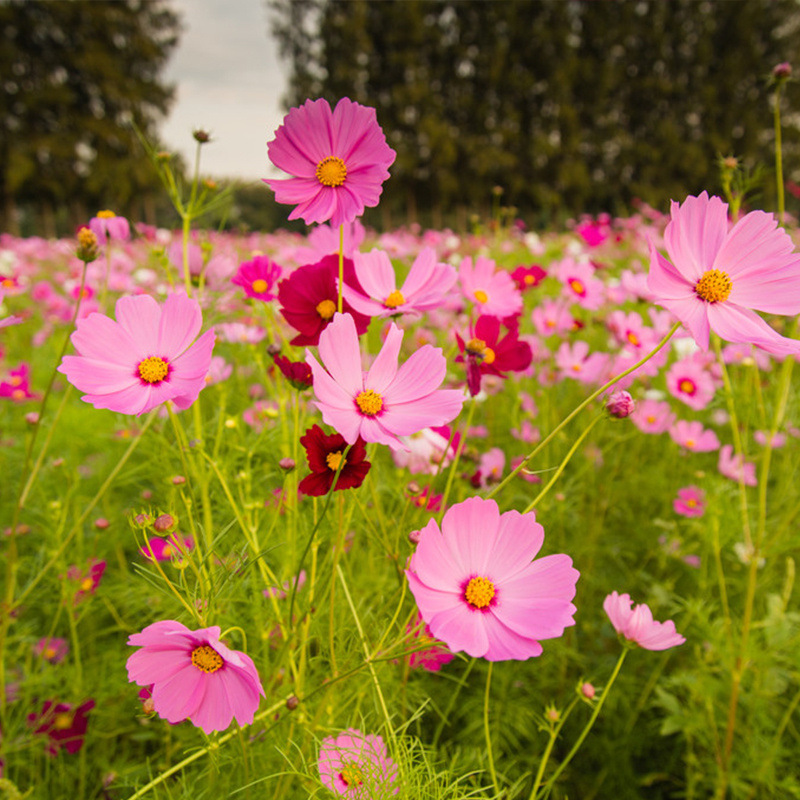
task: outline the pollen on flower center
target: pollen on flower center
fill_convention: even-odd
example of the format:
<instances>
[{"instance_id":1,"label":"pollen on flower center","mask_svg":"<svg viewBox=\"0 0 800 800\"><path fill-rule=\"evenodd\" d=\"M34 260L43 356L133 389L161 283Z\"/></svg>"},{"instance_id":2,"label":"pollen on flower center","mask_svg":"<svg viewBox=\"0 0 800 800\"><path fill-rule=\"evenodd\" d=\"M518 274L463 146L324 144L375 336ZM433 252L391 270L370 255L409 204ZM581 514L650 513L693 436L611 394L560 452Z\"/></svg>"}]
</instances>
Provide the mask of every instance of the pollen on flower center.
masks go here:
<instances>
[{"instance_id":1,"label":"pollen on flower center","mask_svg":"<svg viewBox=\"0 0 800 800\"><path fill-rule=\"evenodd\" d=\"M705 272L697 282L694 288L696 294L702 299L710 303L714 303L723 301L727 299L732 289L732 282L727 273L717 269L713 269Z\"/></svg>"},{"instance_id":2,"label":"pollen on flower center","mask_svg":"<svg viewBox=\"0 0 800 800\"><path fill-rule=\"evenodd\" d=\"M97 213L97 218L102 219L111 219L117 216L114 211L106 210L102 210Z\"/></svg>"},{"instance_id":3,"label":"pollen on flower center","mask_svg":"<svg viewBox=\"0 0 800 800\"><path fill-rule=\"evenodd\" d=\"M383 399L379 394L372 390L365 390L358 393L355 398L357 406L362 413L367 416L375 416L383 409Z\"/></svg>"},{"instance_id":4,"label":"pollen on flower center","mask_svg":"<svg viewBox=\"0 0 800 800\"><path fill-rule=\"evenodd\" d=\"M80 589L85 592L85 591L89 591L93 588L94 584L92 577L86 577L81 581L80 585Z\"/></svg>"},{"instance_id":5,"label":"pollen on flower center","mask_svg":"<svg viewBox=\"0 0 800 800\"><path fill-rule=\"evenodd\" d=\"M626 337L629 343L637 347L640 345L640 341L637 335L633 331L628 331Z\"/></svg>"},{"instance_id":6,"label":"pollen on flower center","mask_svg":"<svg viewBox=\"0 0 800 800\"><path fill-rule=\"evenodd\" d=\"M583 282L578 279L573 278L568 282L571 288L577 295L583 296L587 293Z\"/></svg>"},{"instance_id":7,"label":"pollen on flower center","mask_svg":"<svg viewBox=\"0 0 800 800\"><path fill-rule=\"evenodd\" d=\"M487 578L481 576L477 576L470 579L465 589L464 596L468 604L475 608L480 609L488 607L495 595L495 584Z\"/></svg>"},{"instance_id":8,"label":"pollen on flower center","mask_svg":"<svg viewBox=\"0 0 800 800\"><path fill-rule=\"evenodd\" d=\"M223 667L224 663L223 659L214 649L207 645L203 645L196 648L192 651L191 658L192 664L200 670L207 673L214 673Z\"/></svg>"},{"instance_id":9,"label":"pollen on flower center","mask_svg":"<svg viewBox=\"0 0 800 800\"><path fill-rule=\"evenodd\" d=\"M336 311L336 306L335 302L329 299L325 299L316 305L316 311L323 320L331 319Z\"/></svg>"},{"instance_id":10,"label":"pollen on flower center","mask_svg":"<svg viewBox=\"0 0 800 800\"><path fill-rule=\"evenodd\" d=\"M474 292L474 297L478 302L483 304L487 303L489 299L488 294L484 291L479 289Z\"/></svg>"},{"instance_id":11,"label":"pollen on flower center","mask_svg":"<svg viewBox=\"0 0 800 800\"><path fill-rule=\"evenodd\" d=\"M253 281L251 285L251 288L253 292L258 294L266 292L268 288L268 284L266 280L260 278Z\"/></svg>"},{"instance_id":12,"label":"pollen on flower center","mask_svg":"<svg viewBox=\"0 0 800 800\"><path fill-rule=\"evenodd\" d=\"M344 162L341 158L333 156L329 156L320 161L316 168L316 176L318 180L323 186L336 187L344 184L347 174L346 166Z\"/></svg>"},{"instance_id":13,"label":"pollen on flower center","mask_svg":"<svg viewBox=\"0 0 800 800\"><path fill-rule=\"evenodd\" d=\"M405 299L402 293L398 290L393 290L384 301L384 307L393 309L405 303Z\"/></svg>"},{"instance_id":14,"label":"pollen on flower center","mask_svg":"<svg viewBox=\"0 0 800 800\"><path fill-rule=\"evenodd\" d=\"M141 379L146 382L152 384L159 383L166 378L169 372L169 366L166 360L153 356L145 359L140 362L138 366L138 373Z\"/></svg>"},{"instance_id":15,"label":"pollen on flower center","mask_svg":"<svg viewBox=\"0 0 800 800\"><path fill-rule=\"evenodd\" d=\"M696 392L697 388L695 383L689 379L685 378L679 382L678 387L680 391L686 394L692 395Z\"/></svg>"},{"instance_id":16,"label":"pollen on flower center","mask_svg":"<svg viewBox=\"0 0 800 800\"><path fill-rule=\"evenodd\" d=\"M345 463L347 458L343 459L343 455L342 451L337 451L326 454L326 462L328 466L331 470L338 470L341 463L344 459Z\"/></svg>"},{"instance_id":17,"label":"pollen on flower center","mask_svg":"<svg viewBox=\"0 0 800 800\"><path fill-rule=\"evenodd\" d=\"M57 715L56 715L53 721L53 727L58 730L67 730L73 725L73 715L68 713L62 713Z\"/></svg>"},{"instance_id":18,"label":"pollen on flower center","mask_svg":"<svg viewBox=\"0 0 800 800\"><path fill-rule=\"evenodd\" d=\"M356 762L348 762L344 764L340 774L341 779L349 786L355 784L363 784L364 775L362 770Z\"/></svg>"}]
</instances>

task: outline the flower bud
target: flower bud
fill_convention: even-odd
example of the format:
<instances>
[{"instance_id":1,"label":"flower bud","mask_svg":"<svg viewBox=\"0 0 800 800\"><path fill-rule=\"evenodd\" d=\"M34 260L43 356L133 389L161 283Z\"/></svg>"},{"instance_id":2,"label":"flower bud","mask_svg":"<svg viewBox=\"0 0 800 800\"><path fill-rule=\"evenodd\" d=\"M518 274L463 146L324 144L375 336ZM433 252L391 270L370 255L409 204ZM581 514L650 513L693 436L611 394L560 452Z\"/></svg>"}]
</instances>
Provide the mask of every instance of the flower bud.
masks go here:
<instances>
[{"instance_id":1,"label":"flower bud","mask_svg":"<svg viewBox=\"0 0 800 800\"><path fill-rule=\"evenodd\" d=\"M781 82L787 80L792 75L792 68L790 63L786 62L781 62L774 67L772 71L772 75L775 80Z\"/></svg>"},{"instance_id":2,"label":"flower bud","mask_svg":"<svg viewBox=\"0 0 800 800\"><path fill-rule=\"evenodd\" d=\"M171 483L176 486L184 485L186 482L185 476L177 475L171 479Z\"/></svg>"},{"instance_id":3,"label":"flower bud","mask_svg":"<svg viewBox=\"0 0 800 800\"><path fill-rule=\"evenodd\" d=\"M286 708L291 711L295 710L299 705L300 701L295 695L291 695L286 701Z\"/></svg>"},{"instance_id":4,"label":"flower bud","mask_svg":"<svg viewBox=\"0 0 800 800\"><path fill-rule=\"evenodd\" d=\"M203 144L210 142L211 138L210 133L202 129L197 129L192 132L193 137L198 143Z\"/></svg>"},{"instance_id":5,"label":"flower bud","mask_svg":"<svg viewBox=\"0 0 800 800\"><path fill-rule=\"evenodd\" d=\"M613 393L607 401L605 407L608 414L615 418L622 419L628 417L633 411L635 407L635 403L631 395L626 391L619 391Z\"/></svg>"},{"instance_id":6,"label":"flower bud","mask_svg":"<svg viewBox=\"0 0 800 800\"><path fill-rule=\"evenodd\" d=\"M416 530L409 533L408 536L409 539L412 544L418 544L420 540L421 536L421 531Z\"/></svg>"},{"instance_id":7,"label":"flower bud","mask_svg":"<svg viewBox=\"0 0 800 800\"><path fill-rule=\"evenodd\" d=\"M596 691L595 687L589 682L583 682L580 687L580 692L583 697L589 700L591 700L595 697Z\"/></svg>"},{"instance_id":8,"label":"flower bud","mask_svg":"<svg viewBox=\"0 0 800 800\"><path fill-rule=\"evenodd\" d=\"M99 246L97 237L93 231L86 226L82 226L77 232L78 246L76 252L76 256L85 263L90 263L97 259L99 254Z\"/></svg>"},{"instance_id":9,"label":"flower bud","mask_svg":"<svg viewBox=\"0 0 800 800\"><path fill-rule=\"evenodd\" d=\"M96 528L100 530L104 530L108 528L110 524L108 519L102 517L95 520L94 524Z\"/></svg>"},{"instance_id":10,"label":"flower bud","mask_svg":"<svg viewBox=\"0 0 800 800\"><path fill-rule=\"evenodd\" d=\"M145 512L143 512L136 515L133 521L136 526L143 529L149 527L153 522L152 516Z\"/></svg>"},{"instance_id":11,"label":"flower bud","mask_svg":"<svg viewBox=\"0 0 800 800\"><path fill-rule=\"evenodd\" d=\"M279 467L287 472L293 470L296 466L296 462L291 458L282 458L279 462Z\"/></svg>"},{"instance_id":12,"label":"flower bud","mask_svg":"<svg viewBox=\"0 0 800 800\"><path fill-rule=\"evenodd\" d=\"M178 521L170 514L165 513L158 516L153 524L155 531L159 533L165 533L173 531L177 527Z\"/></svg>"}]
</instances>

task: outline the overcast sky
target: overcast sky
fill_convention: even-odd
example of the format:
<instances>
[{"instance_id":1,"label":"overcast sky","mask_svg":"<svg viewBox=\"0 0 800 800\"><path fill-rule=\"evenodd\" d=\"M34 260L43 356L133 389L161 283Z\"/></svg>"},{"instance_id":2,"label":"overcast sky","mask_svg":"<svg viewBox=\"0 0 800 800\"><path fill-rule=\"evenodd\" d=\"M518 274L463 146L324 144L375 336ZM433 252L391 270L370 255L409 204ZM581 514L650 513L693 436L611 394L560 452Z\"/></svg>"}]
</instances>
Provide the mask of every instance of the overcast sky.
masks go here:
<instances>
[{"instance_id":1,"label":"overcast sky","mask_svg":"<svg viewBox=\"0 0 800 800\"><path fill-rule=\"evenodd\" d=\"M266 144L282 120L280 101L286 85L287 65L279 63L277 46L269 31L268 13L263 0L172 0L172 5L182 18L184 30L164 74L167 81L177 85L177 96L171 112L161 128L161 134L168 149L182 153L188 164L192 164L196 146L191 134L194 128L204 128L212 134L213 142L203 147L200 171L205 175L256 180L276 174L269 165Z\"/></svg>"}]
</instances>

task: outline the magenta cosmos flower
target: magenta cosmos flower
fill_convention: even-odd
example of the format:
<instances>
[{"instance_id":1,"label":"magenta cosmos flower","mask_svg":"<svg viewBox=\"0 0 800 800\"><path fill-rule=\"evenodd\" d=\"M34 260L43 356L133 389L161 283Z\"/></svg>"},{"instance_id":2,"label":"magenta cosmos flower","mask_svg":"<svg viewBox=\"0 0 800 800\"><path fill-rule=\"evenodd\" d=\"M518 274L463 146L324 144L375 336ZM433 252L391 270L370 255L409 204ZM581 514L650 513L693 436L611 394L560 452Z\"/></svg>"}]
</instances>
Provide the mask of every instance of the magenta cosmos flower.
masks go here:
<instances>
[{"instance_id":1,"label":"magenta cosmos flower","mask_svg":"<svg viewBox=\"0 0 800 800\"><path fill-rule=\"evenodd\" d=\"M321 782L329 789L338 795L366 800L398 793L399 788L391 785L397 781L397 766L388 756L386 745L379 735L366 735L356 729L350 728L336 737L328 737L323 740L320 750L318 764Z\"/></svg>"},{"instance_id":2,"label":"magenta cosmos flower","mask_svg":"<svg viewBox=\"0 0 800 800\"><path fill-rule=\"evenodd\" d=\"M800 342L781 336L763 321L754 311L786 315L800 314L800 259L788 234L778 226L774 217L761 211L750 212L729 229L726 203L703 192L699 197L688 196L683 204L672 202L670 223L666 227L664 240L669 260L664 258L650 242L651 261L648 285L655 302L671 311L689 331L702 349L708 349L710 329L729 342L754 344L775 355L800 353Z\"/></svg>"},{"instance_id":3,"label":"magenta cosmos flower","mask_svg":"<svg viewBox=\"0 0 800 800\"><path fill-rule=\"evenodd\" d=\"M243 288L247 297L268 302L276 298L275 286L281 275L283 269L266 255L255 255L252 260L241 263L236 273L231 279L232 283Z\"/></svg>"},{"instance_id":4,"label":"magenta cosmos flower","mask_svg":"<svg viewBox=\"0 0 800 800\"><path fill-rule=\"evenodd\" d=\"M650 609L645 603L632 607L632 600L628 594L620 595L615 591L606 597L603 607L616 631L626 639L648 650L665 650L684 643L686 638L676 632L674 621L659 622L654 620Z\"/></svg>"},{"instance_id":5,"label":"magenta cosmos flower","mask_svg":"<svg viewBox=\"0 0 800 800\"><path fill-rule=\"evenodd\" d=\"M141 686L152 686L153 709L163 718L174 724L188 718L207 734L227 729L234 717L239 725L251 724L264 691L252 659L242 652L229 649L219 640L220 630L218 625L193 631L177 621L168 620L150 624L141 633L130 635L127 644L142 648L129 657L126 664L129 680Z\"/></svg>"},{"instance_id":6,"label":"magenta cosmos flower","mask_svg":"<svg viewBox=\"0 0 800 800\"><path fill-rule=\"evenodd\" d=\"M328 222L335 226L350 222L363 213L365 208L378 205L383 183L389 176L388 167L395 161L396 153L388 145L373 108L363 106L343 97L332 112L326 99L308 100L300 107L291 109L268 145L268 155L274 166L295 177L284 179L264 179L273 191L277 202L296 205L288 219L302 218L307 224Z\"/></svg>"},{"instance_id":7,"label":"magenta cosmos flower","mask_svg":"<svg viewBox=\"0 0 800 800\"><path fill-rule=\"evenodd\" d=\"M441 530L433 519L419 533L419 543L406 571L410 587L422 616L434 636L444 642L451 651L464 651L471 656L495 661L512 659L523 660L542 654L540 640L559 637L566 627L573 625L575 587L579 574L566 554L552 555L532 561L544 542L544 531L533 513L500 512L495 501L474 497L450 508L443 518Z\"/></svg>"},{"instance_id":8,"label":"magenta cosmos flower","mask_svg":"<svg viewBox=\"0 0 800 800\"><path fill-rule=\"evenodd\" d=\"M361 369L361 356L355 322L350 314L337 314L319 338L319 352L324 368L307 349L305 357L312 370L316 403L326 423L336 429L351 446L361 436L364 441L386 444L393 449L407 449L398 437L411 435L425 428L447 424L459 414L464 400L464 394L458 390L439 389L446 372L446 360L440 349L427 344L415 352L402 366L398 367L398 357L404 333L392 322L381 349L366 374Z\"/></svg>"},{"instance_id":9,"label":"magenta cosmos flower","mask_svg":"<svg viewBox=\"0 0 800 800\"><path fill-rule=\"evenodd\" d=\"M457 280L457 273L454 267L438 262L434 249L426 247L417 256L401 288L397 289L395 272L389 257L384 251L374 249L368 254L355 253L353 257L357 277L367 297L345 284L343 290L344 296L355 310L372 317L387 317L400 314L418 314L438 308L444 303L448 293Z\"/></svg>"},{"instance_id":10,"label":"magenta cosmos flower","mask_svg":"<svg viewBox=\"0 0 800 800\"><path fill-rule=\"evenodd\" d=\"M188 408L197 398L209 369L215 337L213 330L206 331L193 345L202 325L202 314L198 302L179 293L170 293L162 307L148 295L121 297L116 304L116 322L103 314L93 313L78 322L70 340L80 355L64 357L58 368L76 388L87 393L81 398L93 406L123 413L140 415L169 400L181 409Z\"/></svg>"}]
</instances>

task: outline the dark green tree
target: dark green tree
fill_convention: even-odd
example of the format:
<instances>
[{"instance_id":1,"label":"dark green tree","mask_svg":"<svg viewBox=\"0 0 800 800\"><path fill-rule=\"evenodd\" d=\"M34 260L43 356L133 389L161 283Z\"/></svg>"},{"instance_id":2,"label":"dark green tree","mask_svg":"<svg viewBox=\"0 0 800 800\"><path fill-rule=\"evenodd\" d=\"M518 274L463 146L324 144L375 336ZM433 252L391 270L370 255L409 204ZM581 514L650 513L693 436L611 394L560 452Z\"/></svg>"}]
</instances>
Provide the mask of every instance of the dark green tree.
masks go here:
<instances>
[{"instance_id":1,"label":"dark green tree","mask_svg":"<svg viewBox=\"0 0 800 800\"><path fill-rule=\"evenodd\" d=\"M274 32L292 69L287 107L319 95L333 102L344 95L377 108L378 118L398 156L382 208L400 202L411 212L433 210L429 220L438 223L444 212L485 210L496 184L504 188L503 200L529 215L554 216L601 210L620 211L638 198L663 208L670 198L718 186L715 162L718 155L735 154L750 162L771 163L771 122L768 77L774 64L791 58L800 47L800 10L795 0L703 0L468 0L270 0ZM785 136L789 166L798 165L796 137Z\"/></svg>"},{"instance_id":2,"label":"dark green tree","mask_svg":"<svg viewBox=\"0 0 800 800\"><path fill-rule=\"evenodd\" d=\"M0 68L5 86L0 99L0 215L0 230L13 230L15 205L34 206L44 217L45 233L54 234L53 218L56 210L71 223L82 221L102 207L112 207L119 212L128 211L158 185L156 174L144 157L132 125L150 139L155 139L155 124L168 108L174 90L164 84L160 73L178 40L179 19L163 0L7 0L0 4Z\"/></svg>"}]
</instances>

